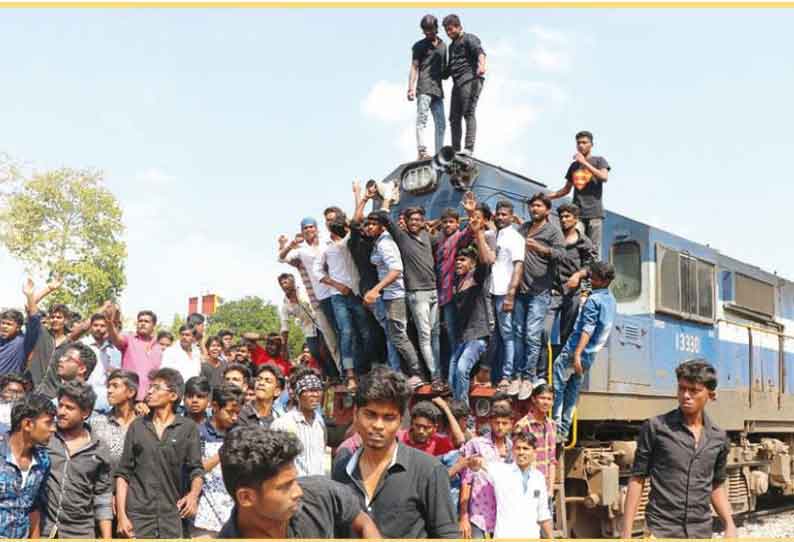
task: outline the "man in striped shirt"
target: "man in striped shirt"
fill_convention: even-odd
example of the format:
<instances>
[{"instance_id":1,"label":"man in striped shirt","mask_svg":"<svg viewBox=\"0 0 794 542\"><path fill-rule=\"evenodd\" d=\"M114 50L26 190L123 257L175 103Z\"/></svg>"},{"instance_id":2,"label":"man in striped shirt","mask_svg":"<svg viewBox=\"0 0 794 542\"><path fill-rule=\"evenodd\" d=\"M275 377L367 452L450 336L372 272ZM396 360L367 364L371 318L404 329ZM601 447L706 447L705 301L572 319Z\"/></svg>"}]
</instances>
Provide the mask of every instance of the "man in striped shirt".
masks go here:
<instances>
[{"instance_id":1,"label":"man in striped shirt","mask_svg":"<svg viewBox=\"0 0 794 542\"><path fill-rule=\"evenodd\" d=\"M553 498L553 487L556 474L556 430L553 422L549 417L554 395L552 387L547 384L540 384L533 389L530 399L530 406L528 414L516 423L516 429L528 429L534 436L536 440L535 451L535 468L543 474L546 480L548 495Z\"/></svg>"},{"instance_id":2,"label":"man in striped shirt","mask_svg":"<svg viewBox=\"0 0 794 542\"><path fill-rule=\"evenodd\" d=\"M290 377L290 386L297 404L294 408L273 422L270 429L287 431L297 436L302 445L302 450L295 460L295 464L299 476L321 475L325 474L326 427L318 410L322 398L323 386L321 379L313 370L307 367L300 367L295 369Z\"/></svg>"}]
</instances>

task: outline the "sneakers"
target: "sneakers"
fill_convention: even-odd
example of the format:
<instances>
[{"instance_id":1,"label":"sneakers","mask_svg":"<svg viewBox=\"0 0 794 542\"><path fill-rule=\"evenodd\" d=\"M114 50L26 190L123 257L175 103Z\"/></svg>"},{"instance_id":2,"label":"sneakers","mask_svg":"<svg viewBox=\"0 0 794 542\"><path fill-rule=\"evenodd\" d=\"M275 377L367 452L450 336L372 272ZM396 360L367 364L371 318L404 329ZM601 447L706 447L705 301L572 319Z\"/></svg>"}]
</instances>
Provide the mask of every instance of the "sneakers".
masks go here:
<instances>
[{"instance_id":1,"label":"sneakers","mask_svg":"<svg viewBox=\"0 0 794 542\"><path fill-rule=\"evenodd\" d=\"M505 393L507 393L509 389L510 383L511 382L507 379L503 378L497 385L497 391Z\"/></svg>"},{"instance_id":2,"label":"sneakers","mask_svg":"<svg viewBox=\"0 0 794 542\"><path fill-rule=\"evenodd\" d=\"M421 161L430 159L431 157L424 149L420 149L418 152L417 157L417 161Z\"/></svg>"},{"instance_id":3,"label":"sneakers","mask_svg":"<svg viewBox=\"0 0 794 542\"><path fill-rule=\"evenodd\" d=\"M521 401L529 399L531 395L533 388L532 382L528 380L522 380L520 386L518 393L518 400Z\"/></svg>"},{"instance_id":4,"label":"sneakers","mask_svg":"<svg viewBox=\"0 0 794 542\"><path fill-rule=\"evenodd\" d=\"M520 390L521 380L515 377L510 383L509 387L507 391L508 395L515 396L519 394Z\"/></svg>"},{"instance_id":5,"label":"sneakers","mask_svg":"<svg viewBox=\"0 0 794 542\"><path fill-rule=\"evenodd\" d=\"M424 385L425 383L421 378L415 375L410 377L407 381L408 386L413 390L415 390Z\"/></svg>"}]
</instances>

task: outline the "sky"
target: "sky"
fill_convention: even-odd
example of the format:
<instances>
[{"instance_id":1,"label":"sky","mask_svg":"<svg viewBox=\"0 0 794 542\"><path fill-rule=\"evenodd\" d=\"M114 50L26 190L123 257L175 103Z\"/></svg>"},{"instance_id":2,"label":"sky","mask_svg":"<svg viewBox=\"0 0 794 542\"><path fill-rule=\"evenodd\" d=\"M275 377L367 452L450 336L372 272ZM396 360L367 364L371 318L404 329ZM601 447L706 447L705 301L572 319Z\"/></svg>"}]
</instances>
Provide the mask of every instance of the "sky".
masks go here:
<instances>
[{"instance_id":1,"label":"sky","mask_svg":"<svg viewBox=\"0 0 794 542\"><path fill-rule=\"evenodd\" d=\"M319 216L327 205L352 208L351 181L382 177L415 155L412 126L416 107L405 99L411 44L421 37L418 22L427 9L356 9L66 9L4 10L0 19L0 50L4 51L0 89L0 150L34 169L98 167L123 208L128 247L127 286L121 303L127 312L153 308L165 322L187 310L187 297L211 291L228 300L255 294L279 303L276 275L290 269L276 262L276 237L296 233L302 216ZM574 152L574 133L585 128L595 134L595 152L606 157L612 167L604 198L609 209L717 248L727 254L794 280L794 253L787 229L794 192L794 107L794 59L790 49L791 10L733 9L482 9L458 9L465 30L479 36L489 57L489 70L478 110L477 156L557 187ZM25 268L0 249L0 305L20 305ZM429 9L440 18L448 12Z\"/></svg>"}]
</instances>

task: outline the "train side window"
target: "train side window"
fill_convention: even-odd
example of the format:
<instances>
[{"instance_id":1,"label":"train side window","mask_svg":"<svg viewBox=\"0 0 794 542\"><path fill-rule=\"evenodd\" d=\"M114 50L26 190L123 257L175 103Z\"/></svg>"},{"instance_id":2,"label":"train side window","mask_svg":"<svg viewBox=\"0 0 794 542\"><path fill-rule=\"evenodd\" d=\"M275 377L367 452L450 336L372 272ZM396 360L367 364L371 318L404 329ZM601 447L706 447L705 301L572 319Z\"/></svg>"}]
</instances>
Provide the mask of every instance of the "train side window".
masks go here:
<instances>
[{"instance_id":1,"label":"train side window","mask_svg":"<svg viewBox=\"0 0 794 542\"><path fill-rule=\"evenodd\" d=\"M715 284L714 278L715 266L711 263L668 248L657 244L657 310L661 312L670 313L685 319L712 323L715 316L714 304Z\"/></svg>"},{"instance_id":2,"label":"train side window","mask_svg":"<svg viewBox=\"0 0 794 542\"><path fill-rule=\"evenodd\" d=\"M775 312L775 290L773 285L769 284L739 273L735 273L735 304L739 306L767 316L774 316Z\"/></svg>"},{"instance_id":3,"label":"train side window","mask_svg":"<svg viewBox=\"0 0 794 542\"><path fill-rule=\"evenodd\" d=\"M641 258L640 247L638 243L631 241L614 243L611 250L612 263L615 268L615 278L612 283L611 288L613 294L618 302L623 302L630 301L639 297L641 290Z\"/></svg>"}]
</instances>

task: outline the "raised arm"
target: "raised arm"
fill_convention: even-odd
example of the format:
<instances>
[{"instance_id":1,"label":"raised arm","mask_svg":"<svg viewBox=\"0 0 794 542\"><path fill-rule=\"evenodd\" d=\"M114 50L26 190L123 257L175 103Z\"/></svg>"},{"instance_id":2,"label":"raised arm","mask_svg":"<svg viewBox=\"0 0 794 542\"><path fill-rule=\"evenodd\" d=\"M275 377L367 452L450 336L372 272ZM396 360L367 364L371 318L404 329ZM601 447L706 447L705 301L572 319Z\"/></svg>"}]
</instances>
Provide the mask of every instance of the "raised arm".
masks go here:
<instances>
[{"instance_id":1,"label":"raised arm","mask_svg":"<svg viewBox=\"0 0 794 542\"><path fill-rule=\"evenodd\" d=\"M465 442L465 435L457 420L454 416L447 402L442 397L438 396L432 399L432 402L443 412L446 417L450 432L451 438L455 447L461 447Z\"/></svg>"},{"instance_id":2,"label":"raised arm","mask_svg":"<svg viewBox=\"0 0 794 542\"><path fill-rule=\"evenodd\" d=\"M478 250L480 264L491 265L496 261L496 254L487 241L485 234L485 225L480 218L472 216L469 222L469 229L473 232L474 240Z\"/></svg>"},{"instance_id":3,"label":"raised arm","mask_svg":"<svg viewBox=\"0 0 794 542\"><path fill-rule=\"evenodd\" d=\"M116 318L118 311L118 309L112 302L108 301L103 305L103 311L106 316L108 335L110 342L118 349L122 352L126 351L127 345L126 340L120 333L116 326Z\"/></svg>"}]
</instances>

